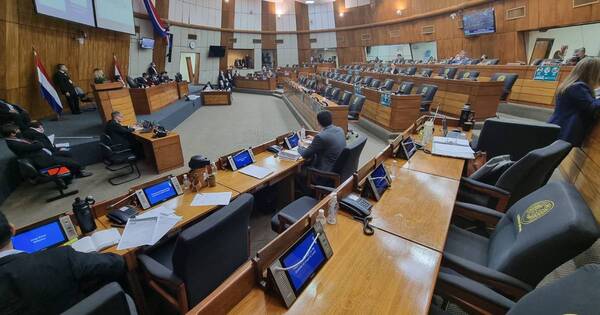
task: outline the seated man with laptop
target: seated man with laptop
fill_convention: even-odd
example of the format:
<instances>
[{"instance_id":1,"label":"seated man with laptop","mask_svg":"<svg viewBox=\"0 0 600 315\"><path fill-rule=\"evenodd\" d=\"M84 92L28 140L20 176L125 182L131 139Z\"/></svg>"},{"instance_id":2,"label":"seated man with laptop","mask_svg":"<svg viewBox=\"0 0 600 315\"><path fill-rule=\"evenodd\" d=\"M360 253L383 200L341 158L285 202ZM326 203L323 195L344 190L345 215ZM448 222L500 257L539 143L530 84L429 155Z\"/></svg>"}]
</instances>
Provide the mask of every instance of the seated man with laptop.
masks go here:
<instances>
[{"instance_id":1,"label":"seated man with laptop","mask_svg":"<svg viewBox=\"0 0 600 315\"><path fill-rule=\"evenodd\" d=\"M0 314L59 314L83 299L86 295L104 284L121 279L124 275L126 270L123 258L115 254L83 253L77 252L70 246L62 246L68 239L60 223L55 220L34 229L15 235L15 227L9 223L4 214L0 211ZM90 290L84 293L84 288Z\"/></svg>"}]
</instances>

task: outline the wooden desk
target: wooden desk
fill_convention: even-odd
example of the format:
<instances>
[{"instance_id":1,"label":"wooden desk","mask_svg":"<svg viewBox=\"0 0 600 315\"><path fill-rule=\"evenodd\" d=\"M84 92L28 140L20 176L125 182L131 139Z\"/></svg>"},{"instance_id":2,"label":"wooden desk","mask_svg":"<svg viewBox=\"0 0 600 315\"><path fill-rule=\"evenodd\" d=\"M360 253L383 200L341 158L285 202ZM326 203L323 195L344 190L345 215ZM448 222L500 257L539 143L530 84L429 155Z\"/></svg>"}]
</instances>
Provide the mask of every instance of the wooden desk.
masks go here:
<instances>
[{"instance_id":1,"label":"wooden desk","mask_svg":"<svg viewBox=\"0 0 600 315\"><path fill-rule=\"evenodd\" d=\"M97 107L103 123L106 123L112 119L111 112L118 111L124 115L123 125L135 125L137 121L136 115L131 98L129 89L125 88L121 82L109 82L111 83L95 84L91 84Z\"/></svg>"},{"instance_id":2,"label":"wooden desk","mask_svg":"<svg viewBox=\"0 0 600 315\"><path fill-rule=\"evenodd\" d=\"M343 215L339 215L337 225L325 225L326 233L334 253L331 259L323 267L300 296L290 309L286 309L280 299L256 287L228 313L232 314L344 314L348 313L363 314L428 314L431 299L441 259L440 253L382 231L378 231L372 236L364 235L360 224Z\"/></svg>"},{"instance_id":3,"label":"wooden desk","mask_svg":"<svg viewBox=\"0 0 600 315\"><path fill-rule=\"evenodd\" d=\"M249 79L245 77L241 76L236 76L234 79L235 88L246 89L267 90L269 91L276 90L276 86L277 82L276 78L272 77L264 80L260 79Z\"/></svg>"},{"instance_id":4,"label":"wooden desk","mask_svg":"<svg viewBox=\"0 0 600 315\"><path fill-rule=\"evenodd\" d=\"M155 112L165 107L178 100L179 98L177 82L171 82L166 83L146 88L129 88L136 115L147 115Z\"/></svg>"},{"instance_id":5,"label":"wooden desk","mask_svg":"<svg viewBox=\"0 0 600 315\"><path fill-rule=\"evenodd\" d=\"M175 132L171 131L168 135L162 138L153 138L153 132L147 133L134 132L135 138L143 145L144 149L145 159L154 167L155 171L159 174L181 167L184 165L181 143L179 135Z\"/></svg>"},{"instance_id":6,"label":"wooden desk","mask_svg":"<svg viewBox=\"0 0 600 315\"><path fill-rule=\"evenodd\" d=\"M231 105L231 91L226 91L215 90L211 91L202 91L200 95L201 95L202 106L221 105Z\"/></svg>"},{"instance_id":7,"label":"wooden desk","mask_svg":"<svg viewBox=\"0 0 600 315\"><path fill-rule=\"evenodd\" d=\"M179 99L181 99L185 97L185 96L189 94L189 82L185 81L181 81L183 82L177 82L177 90Z\"/></svg>"},{"instance_id":8,"label":"wooden desk","mask_svg":"<svg viewBox=\"0 0 600 315\"><path fill-rule=\"evenodd\" d=\"M465 160L456 158L433 155L420 150L415 153L411 159L404 164L402 168L448 178L455 180L461 180Z\"/></svg>"}]
</instances>

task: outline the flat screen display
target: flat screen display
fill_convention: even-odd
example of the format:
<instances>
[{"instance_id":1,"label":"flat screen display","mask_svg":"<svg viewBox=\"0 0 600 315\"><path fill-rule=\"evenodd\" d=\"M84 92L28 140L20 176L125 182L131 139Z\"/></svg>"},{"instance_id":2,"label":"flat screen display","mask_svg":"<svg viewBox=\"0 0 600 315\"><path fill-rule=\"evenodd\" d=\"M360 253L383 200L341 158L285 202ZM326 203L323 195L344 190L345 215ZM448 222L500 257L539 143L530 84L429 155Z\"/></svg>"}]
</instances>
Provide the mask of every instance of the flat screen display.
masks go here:
<instances>
[{"instance_id":1,"label":"flat screen display","mask_svg":"<svg viewBox=\"0 0 600 315\"><path fill-rule=\"evenodd\" d=\"M176 196L177 196L177 192L171 180L167 180L145 188L143 190L146 196L146 197L150 204L150 206L154 206L158 204L168 200Z\"/></svg>"},{"instance_id":2,"label":"flat screen display","mask_svg":"<svg viewBox=\"0 0 600 315\"><path fill-rule=\"evenodd\" d=\"M472 36L477 35L494 33L496 29L495 26L495 13L494 8L489 8L484 10L478 11L471 13L463 15L463 29L465 36Z\"/></svg>"},{"instance_id":3,"label":"flat screen display","mask_svg":"<svg viewBox=\"0 0 600 315\"><path fill-rule=\"evenodd\" d=\"M54 17L74 22L91 26L95 26L94 17L94 10L92 0L35 0L34 2L36 11L37 13ZM103 0L96 2L102 2Z\"/></svg>"},{"instance_id":4,"label":"flat screen display","mask_svg":"<svg viewBox=\"0 0 600 315\"><path fill-rule=\"evenodd\" d=\"M28 253L32 253L60 245L67 241L67 238L58 220L56 220L51 222L22 232L17 234L12 238L12 242L15 249Z\"/></svg>"},{"instance_id":5,"label":"flat screen display","mask_svg":"<svg viewBox=\"0 0 600 315\"><path fill-rule=\"evenodd\" d=\"M325 254L318 240L316 240L316 235L313 229L311 229L304 235L302 239L293 246L285 255L280 258L280 262L284 268L288 268L300 262L307 254L307 258L297 266L286 271L289 280L295 293L298 295L315 275L324 264L326 260ZM314 245L311 247L314 241Z\"/></svg>"},{"instance_id":6,"label":"flat screen display","mask_svg":"<svg viewBox=\"0 0 600 315\"><path fill-rule=\"evenodd\" d=\"M293 134L287 138L287 143L289 147L289 149L292 149L298 146L299 141L299 137L297 133L295 133Z\"/></svg>"},{"instance_id":7,"label":"flat screen display","mask_svg":"<svg viewBox=\"0 0 600 315\"><path fill-rule=\"evenodd\" d=\"M154 47L154 43L155 43L154 39L144 37L140 40L140 44L141 48L150 49L151 49Z\"/></svg>"},{"instance_id":8,"label":"flat screen display","mask_svg":"<svg viewBox=\"0 0 600 315\"><path fill-rule=\"evenodd\" d=\"M94 2L96 17L96 27L117 31L130 34L134 34L135 32L132 3L131 0L96 0Z\"/></svg>"},{"instance_id":9,"label":"flat screen display","mask_svg":"<svg viewBox=\"0 0 600 315\"><path fill-rule=\"evenodd\" d=\"M381 164L371 173L370 177L372 180L374 185L377 190L378 194L381 196L385 190L389 187L388 175L386 170L383 164Z\"/></svg>"},{"instance_id":10,"label":"flat screen display","mask_svg":"<svg viewBox=\"0 0 600 315\"><path fill-rule=\"evenodd\" d=\"M406 157L408 160L416 151L416 146L412 138L408 137L402 141L403 150L405 151Z\"/></svg>"},{"instance_id":11,"label":"flat screen display","mask_svg":"<svg viewBox=\"0 0 600 315\"><path fill-rule=\"evenodd\" d=\"M247 150L243 150L245 151L240 152L234 156L233 155L233 160L235 164L237 169L240 169L248 165L252 164L252 158L249 151Z\"/></svg>"},{"instance_id":12,"label":"flat screen display","mask_svg":"<svg viewBox=\"0 0 600 315\"><path fill-rule=\"evenodd\" d=\"M225 47L223 46L210 46L209 48L209 52L208 56L211 57L224 57L225 55Z\"/></svg>"}]
</instances>

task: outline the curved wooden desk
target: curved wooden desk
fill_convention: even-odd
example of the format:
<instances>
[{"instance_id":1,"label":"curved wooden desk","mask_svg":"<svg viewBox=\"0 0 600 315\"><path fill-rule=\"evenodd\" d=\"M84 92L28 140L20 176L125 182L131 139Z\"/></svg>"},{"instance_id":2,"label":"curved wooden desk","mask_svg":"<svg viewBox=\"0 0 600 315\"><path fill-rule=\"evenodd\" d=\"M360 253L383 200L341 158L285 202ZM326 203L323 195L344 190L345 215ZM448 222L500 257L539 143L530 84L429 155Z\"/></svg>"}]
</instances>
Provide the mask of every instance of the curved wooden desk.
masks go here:
<instances>
[{"instance_id":1,"label":"curved wooden desk","mask_svg":"<svg viewBox=\"0 0 600 315\"><path fill-rule=\"evenodd\" d=\"M129 88L136 115L148 115L168 106L179 99L179 95L177 82L173 82L175 81L153 86L146 88Z\"/></svg>"}]
</instances>

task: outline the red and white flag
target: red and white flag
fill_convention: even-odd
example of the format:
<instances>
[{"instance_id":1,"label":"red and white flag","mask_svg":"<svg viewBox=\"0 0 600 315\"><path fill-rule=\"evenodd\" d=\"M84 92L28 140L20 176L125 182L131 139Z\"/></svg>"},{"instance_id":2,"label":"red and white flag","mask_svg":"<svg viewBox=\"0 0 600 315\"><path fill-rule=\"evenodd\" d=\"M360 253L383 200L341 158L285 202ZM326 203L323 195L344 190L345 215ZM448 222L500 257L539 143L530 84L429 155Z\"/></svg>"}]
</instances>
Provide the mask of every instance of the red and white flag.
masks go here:
<instances>
[{"instance_id":1,"label":"red and white flag","mask_svg":"<svg viewBox=\"0 0 600 315\"><path fill-rule=\"evenodd\" d=\"M33 50L34 55L35 71L36 76L40 87L40 91L43 97L48 103L54 112L58 114L62 113L63 107L60 98L49 77L36 51Z\"/></svg>"},{"instance_id":2,"label":"red and white flag","mask_svg":"<svg viewBox=\"0 0 600 315\"><path fill-rule=\"evenodd\" d=\"M124 86L126 86L125 79L124 81L123 73L121 70L117 60L116 55L113 55L114 65L114 77L113 75L114 80L121 82Z\"/></svg>"}]
</instances>

